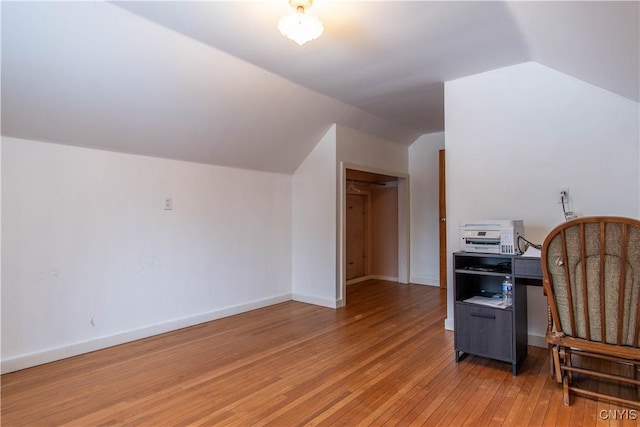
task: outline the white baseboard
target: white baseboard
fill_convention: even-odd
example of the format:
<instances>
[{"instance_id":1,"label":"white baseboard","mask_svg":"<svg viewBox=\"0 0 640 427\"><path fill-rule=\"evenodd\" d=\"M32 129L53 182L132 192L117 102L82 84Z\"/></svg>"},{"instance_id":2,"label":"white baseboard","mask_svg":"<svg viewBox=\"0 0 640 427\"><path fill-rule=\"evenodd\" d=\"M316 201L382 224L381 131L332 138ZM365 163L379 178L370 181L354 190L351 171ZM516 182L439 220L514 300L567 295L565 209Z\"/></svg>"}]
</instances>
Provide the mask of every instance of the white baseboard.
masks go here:
<instances>
[{"instance_id":1,"label":"white baseboard","mask_svg":"<svg viewBox=\"0 0 640 427\"><path fill-rule=\"evenodd\" d=\"M291 299L295 301L326 307L331 308L337 308L338 300L332 300L314 296L296 293L294 293Z\"/></svg>"},{"instance_id":2,"label":"white baseboard","mask_svg":"<svg viewBox=\"0 0 640 427\"><path fill-rule=\"evenodd\" d=\"M364 276L348 280L346 283L347 286L365 281L370 280L380 280L398 282L398 277L387 276L379 275L366 275L368 276Z\"/></svg>"},{"instance_id":3,"label":"white baseboard","mask_svg":"<svg viewBox=\"0 0 640 427\"><path fill-rule=\"evenodd\" d=\"M390 281L394 282L398 282L398 277L387 276L379 275L370 275L369 278L376 280Z\"/></svg>"},{"instance_id":4,"label":"white baseboard","mask_svg":"<svg viewBox=\"0 0 640 427\"><path fill-rule=\"evenodd\" d=\"M410 278L410 282L414 284L425 285L430 286L439 287L439 278L437 277L415 277L415 276Z\"/></svg>"},{"instance_id":5,"label":"white baseboard","mask_svg":"<svg viewBox=\"0 0 640 427\"><path fill-rule=\"evenodd\" d=\"M449 330L453 331L454 329L454 320L451 318L446 318L444 322L444 326L445 330Z\"/></svg>"},{"instance_id":6,"label":"white baseboard","mask_svg":"<svg viewBox=\"0 0 640 427\"><path fill-rule=\"evenodd\" d=\"M347 286L365 281L372 279L372 276L363 276L361 277L360 277L352 279L346 281L346 284Z\"/></svg>"},{"instance_id":7,"label":"white baseboard","mask_svg":"<svg viewBox=\"0 0 640 427\"><path fill-rule=\"evenodd\" d=\"M19 370L106 348L195 325L249 311L292 300L291 293L214 310L209 312L170 321L134 330L59 347L8 359L2 360L0 370L2 374Z\"/></svg>"}]
</instances>

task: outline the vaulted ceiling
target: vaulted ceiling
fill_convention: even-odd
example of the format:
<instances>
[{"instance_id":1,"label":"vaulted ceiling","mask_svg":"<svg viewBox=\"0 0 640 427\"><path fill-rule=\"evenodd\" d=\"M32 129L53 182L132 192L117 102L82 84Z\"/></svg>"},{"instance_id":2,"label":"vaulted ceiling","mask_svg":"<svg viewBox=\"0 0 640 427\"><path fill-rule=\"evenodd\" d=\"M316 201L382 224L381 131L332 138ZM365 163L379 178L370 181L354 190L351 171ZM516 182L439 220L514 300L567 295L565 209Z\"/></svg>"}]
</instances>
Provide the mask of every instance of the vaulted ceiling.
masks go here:
<instances>
[{"instance_id":1,"label":"vaulted ceiling","mask_svg":"<svg viewBox=\"0 0 640 427\"><path fill-rule=\"evenodd\" d=\"M280 35L275 26L280 16L290 11L287 0L262 1L130 2L2 2L2 135L251 169L288 173L294 170L334 122L407 146L422 134L444 130L444 82L527 61L535 61L635 101L640 101L640 2L515 2L357 1L317 0L310 11L324 21L324 36L301 47Z\"/></svg>"}]
</instances>

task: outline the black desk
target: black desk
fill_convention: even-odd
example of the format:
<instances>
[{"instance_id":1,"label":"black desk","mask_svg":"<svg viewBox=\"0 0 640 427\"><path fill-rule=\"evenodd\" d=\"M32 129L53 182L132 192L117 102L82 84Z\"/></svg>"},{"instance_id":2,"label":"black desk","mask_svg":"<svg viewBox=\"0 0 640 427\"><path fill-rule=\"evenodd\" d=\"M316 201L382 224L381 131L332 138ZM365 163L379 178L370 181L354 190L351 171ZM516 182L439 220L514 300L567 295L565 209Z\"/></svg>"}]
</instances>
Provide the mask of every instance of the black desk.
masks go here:
<instances>
[{"instance_id":1,"label":"black desk","mask_svg":"<svg viewBox=\"0 0 640 427\"><path fill-rule=\"evenodd\" d=\"M512 256L514 267L514 279L517 280L524 281L526 285L542 286L543 277L540 258L536 257Z\"/></svg>"},{"instance_id":2,"label":"black desk","mask_svg":"<svg viewBox=\"0 0 640 427\"><path fill-rule=\"evenodd\" d=\"M456 252L453 256L454 280L453 284L454 304L455 339L454 344L456 361L461 360L467 353L512 363L513 375L516 375L520 366L527 354L528 337L527 314L527 285L542 286L541 259L536 257L526 257L511 255ZM505 308L487 305L486 300L478 301L478 297L495 301L494 296L502 293L502 282L507 274L513 278L513 298L512 305Z\"/></svg>"}]
</instances>

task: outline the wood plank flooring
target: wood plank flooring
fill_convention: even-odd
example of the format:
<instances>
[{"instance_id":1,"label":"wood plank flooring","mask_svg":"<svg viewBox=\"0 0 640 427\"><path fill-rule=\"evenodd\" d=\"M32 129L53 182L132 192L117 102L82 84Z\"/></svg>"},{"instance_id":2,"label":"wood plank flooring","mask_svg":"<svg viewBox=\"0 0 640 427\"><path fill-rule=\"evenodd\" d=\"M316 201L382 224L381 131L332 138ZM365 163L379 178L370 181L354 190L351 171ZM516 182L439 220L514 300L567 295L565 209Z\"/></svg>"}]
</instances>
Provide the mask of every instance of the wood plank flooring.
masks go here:
<instances>
[{"instance_id":1,"label":"wood plank flooring","mask_svg":"<svg viewBox=\"0 0 640 427\"><path fill-rule=\"evenodd\" d=\"M293 301L53 363L1 376L1 422L3 426L38 425L100 426L105 425L149 425L297 426L302 425L372 426L384 425L503 426L615 426L638 425L621 406L574 396L570 408L562 405L561 388L549 378L547 350L532 347L518 377L511 376L511 364L470 356L455 364L452 332L442 328L446 312L446 289L370 280L348 287L348 307L334 310ZM585 379L586 387L605 388L613 385Z\"/></svg>"}]
</instances>

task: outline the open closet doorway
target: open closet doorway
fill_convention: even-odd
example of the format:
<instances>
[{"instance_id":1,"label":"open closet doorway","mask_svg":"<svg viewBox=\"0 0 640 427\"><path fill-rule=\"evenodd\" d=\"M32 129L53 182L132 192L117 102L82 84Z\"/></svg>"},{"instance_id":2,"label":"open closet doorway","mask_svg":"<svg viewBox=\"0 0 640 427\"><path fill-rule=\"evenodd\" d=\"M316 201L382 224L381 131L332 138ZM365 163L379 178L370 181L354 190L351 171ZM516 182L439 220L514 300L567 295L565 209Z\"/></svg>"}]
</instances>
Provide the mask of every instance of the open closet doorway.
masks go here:
<instances>
[{"instance_id":1,"label":"open closet doorway","mask_svg":"<svg viewBox=\"0 0 640 427\"><path fill-rule=\"evenodd\" d=\"M405 196L408 192L406 178L384 173L357 169L345 166L343 170L344 184L342 227L343 252L342 303L346 305L346 286L371 279L389 280L406 283L408 273L401 272L408 264L408 250L402 251L403 243L409 239L404 236L404 228L409 222L403 217L408 210L403 208Z\"/></svg>"}]
</instances>

